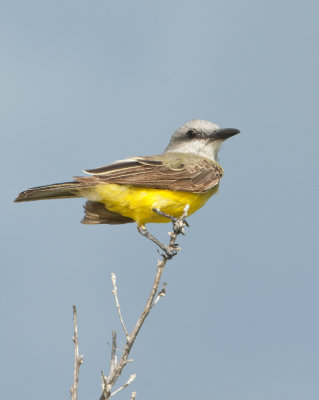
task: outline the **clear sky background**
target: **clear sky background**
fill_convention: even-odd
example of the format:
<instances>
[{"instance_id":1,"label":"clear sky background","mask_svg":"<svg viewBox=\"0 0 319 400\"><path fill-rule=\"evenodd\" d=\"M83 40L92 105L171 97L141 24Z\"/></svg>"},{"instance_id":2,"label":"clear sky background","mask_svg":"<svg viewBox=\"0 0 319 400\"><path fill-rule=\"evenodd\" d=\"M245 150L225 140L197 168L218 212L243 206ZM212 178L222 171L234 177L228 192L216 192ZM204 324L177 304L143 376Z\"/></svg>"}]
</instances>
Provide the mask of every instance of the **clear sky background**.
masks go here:
<instances>
[{"instance_id":1,"label":"clear sky background","mask_svg":"<svg viewBox=\"0 0 319 400\"><path fill-rule=\"evenodd\" d=\"M154 245L139 236L135 226L81 226L83 199L13 204L13 200L20 191L29 187L69 180L86 168L94 168L128 156L160 153L166 147L172 131L195 117L210 120L221 126L239 128L242 133L226 142L219 153L225 172L219 193L189 220L191 227L179 241L184 250L167 265L163 279L168 283L167 294L153 310L138 338L131 357L136 361L126 368L122 382L132 373L138 374L134 384L116 398L128 399L132 390L138 391L137 399L299 400L319 398L318 239L318 148L319 144L318 99L319 88L318 17L319 7L316 1L129 1L10 1L0 4L1 211L0 328L0 399L67 399L73 378L72 305L78 306L80 349L85 361L80 371L79 399L99 399L101 385L100 370L108 371L112 329L121 331L111 292L110 272L115 272L118 278L120 300L127 327L131 329L143 307L151 286L158 256ZM168 225L149 225L150 231L167 241ZM118 347L124 347L122 335Z\"/></svg>"}]
</instances>

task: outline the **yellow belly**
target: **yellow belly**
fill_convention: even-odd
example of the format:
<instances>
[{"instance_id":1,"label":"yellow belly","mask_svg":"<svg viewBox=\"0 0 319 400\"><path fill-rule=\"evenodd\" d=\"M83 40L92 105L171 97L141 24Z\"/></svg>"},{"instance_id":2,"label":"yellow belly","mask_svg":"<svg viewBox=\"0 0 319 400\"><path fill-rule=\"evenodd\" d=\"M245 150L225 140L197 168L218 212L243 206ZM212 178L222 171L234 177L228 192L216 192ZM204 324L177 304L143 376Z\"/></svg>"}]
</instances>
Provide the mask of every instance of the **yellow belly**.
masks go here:
<instances>
[{"instance_id":1,"label":"yellow belly","mask_svg":"<svg viewBox=\"0 0 319 400\"><path fill-rule=\"evenodd\" d=\"M218 191L218 186L205 193L195 193L146 188L123 185L103 183L95 186L87 196L90 200L102 202L108 210L115 212L132 219L136 221L138 225L143 225L147 223L166 223L171 221L153 211L154 207L164 212L175 217L180 217L183 213L185 206L189 203L189 208L188 215L190 215L203 206L210 197Z\"/></svg>"}]
</instances>

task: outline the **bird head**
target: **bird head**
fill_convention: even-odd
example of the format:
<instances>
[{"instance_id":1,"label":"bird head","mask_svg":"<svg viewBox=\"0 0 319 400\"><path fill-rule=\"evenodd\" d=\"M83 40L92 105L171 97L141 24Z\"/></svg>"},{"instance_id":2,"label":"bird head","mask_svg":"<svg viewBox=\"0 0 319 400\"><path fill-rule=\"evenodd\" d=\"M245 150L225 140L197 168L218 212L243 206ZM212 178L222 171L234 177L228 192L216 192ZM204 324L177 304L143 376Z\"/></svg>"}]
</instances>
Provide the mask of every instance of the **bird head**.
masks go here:
<instances>
[{"instance_id":1,"label":"bird head","mask_svg":"<svg viewBox=\"0 0 319 400\"><path fill-rule=\"evenodd\" d=\"M240 131L234 128L221 128L217 125L208 121L199 119L195 119L183 125L174 132L172 136L169 144L163 153L171 152L186 153L190 153L217 160L218 151L223 141L239 133Z\"/></svg>"}]
</instances>

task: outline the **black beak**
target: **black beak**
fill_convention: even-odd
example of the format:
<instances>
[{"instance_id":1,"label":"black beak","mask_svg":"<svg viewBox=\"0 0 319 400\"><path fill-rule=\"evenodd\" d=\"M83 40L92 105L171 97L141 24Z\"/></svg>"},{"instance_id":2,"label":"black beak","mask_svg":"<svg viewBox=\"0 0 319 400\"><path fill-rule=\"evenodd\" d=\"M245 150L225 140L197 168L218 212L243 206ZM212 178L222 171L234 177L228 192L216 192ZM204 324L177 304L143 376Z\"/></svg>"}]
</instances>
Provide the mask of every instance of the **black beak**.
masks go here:
<instances>
[{"instance_id":1,"label":"black beak","mask_svg":"<svg viewBox=\"0 0 319 400\"><path fill-rule=\"evenodd\" d=\"M210 134L209 137L212 140L225 140L241 132L237 129L233 128L223 128L215 131Z\"/></svg>"}]
</instances>

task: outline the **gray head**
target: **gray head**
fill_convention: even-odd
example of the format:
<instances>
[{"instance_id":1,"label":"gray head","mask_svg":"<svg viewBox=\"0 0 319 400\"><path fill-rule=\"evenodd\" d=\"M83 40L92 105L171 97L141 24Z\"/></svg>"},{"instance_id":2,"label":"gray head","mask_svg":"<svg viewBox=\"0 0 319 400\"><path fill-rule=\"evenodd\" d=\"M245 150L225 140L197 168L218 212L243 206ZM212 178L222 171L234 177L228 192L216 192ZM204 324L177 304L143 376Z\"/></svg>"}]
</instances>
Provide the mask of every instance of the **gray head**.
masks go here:
<instances>
[{"instance_id":1,"label":"gray head","mask_svg":"<svg viewBox=\"0 0 319 400\"><path fill-rule=\"evenodd\" d=\"M217 125L211 122L199 119L195 119L187 123L176 130L172 136L169 144L163 153L169 152L190 153L200 155L211 159L216 160L218 151L222 142L228 138L240 132L239 130L231 128L226 128L222 129Z\"/></svg>"}]
</instances>

